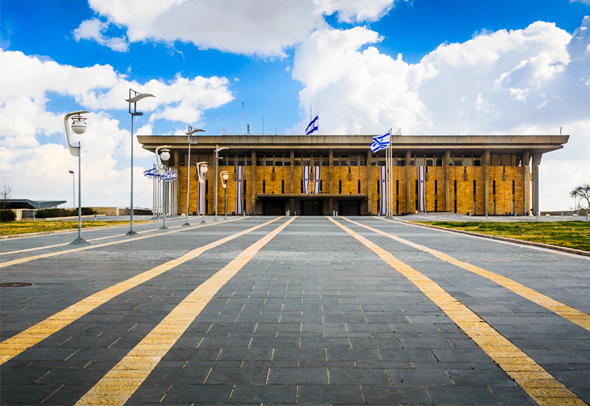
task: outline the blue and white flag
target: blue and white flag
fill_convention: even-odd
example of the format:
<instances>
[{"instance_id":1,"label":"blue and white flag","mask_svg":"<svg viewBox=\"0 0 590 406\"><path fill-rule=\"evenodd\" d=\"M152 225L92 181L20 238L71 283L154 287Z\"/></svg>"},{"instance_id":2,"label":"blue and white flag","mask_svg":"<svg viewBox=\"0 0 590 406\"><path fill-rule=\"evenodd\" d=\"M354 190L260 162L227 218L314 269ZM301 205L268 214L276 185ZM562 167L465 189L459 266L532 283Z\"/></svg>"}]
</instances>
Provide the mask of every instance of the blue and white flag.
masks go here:
<instances>
[{"instance_id":1,"label":"blue and white flag","mask_svg":"<svg viewBox=\"0 0 590 406\"><path fill-rule=\"evenodd\" d=\"M156 168L152 168L147 170L146 170L143 172L144 176L151 178L155 177L153 176L158 176Z\"/></svg>"},{"instance_id":2,"label":"blue and white flag","mask_svg":"<svg viewBox=\"0 0 590 406\"><path fill-rule=\"evenodd\" d=\"M177 179L177 172L172 170L168 170L165 175L164 177L164 181L167 182L169 182Z\"/></svg>"},{"instance_id":3,"label":"blue and white flag","mask_svg":"<svg viewBox=\"0 0 590 406\"><path fill-rule=\"evenodd\" d=\"M419 212L426 212L425 191L426 171L426 167L420 165L418 169L419 170L418 177L418 200Z\"/></svg>"},{"instance_id":4,"label":"blue and white flag","mask_svg":"<svg viewBox=\"0 0 590 406\"><path fill-rule=\"evenodd\" d=\"M313 193L316 194L320 194L321 192L321 166L314 166L314 184Z\"/></svg>"},{"instance_id":5,"label":"blue and white flag","mask_svg":"<svg viewBox=\"0 0 590 406\"><path fill-rule=\"evenodd\" d=\"M303 184L303 193L305 194L309 194L310 184L310 171L311 167L309 166L303 166L303 172L302 176Z\"/></svg>"},{"instance_id":6,"label":"blue and white flag","mask_svg":"<svg viewBox=\"0 0 590 406\"><path fill-rule=\"evenodd\" d=\"M319 131L319 116L316 116L308 125L306 129L306 135L310 135L314 133L315 131Z\"/></svg>"},{"instance_id":7,"label":"blue and white flag","mask_svg":"<svg viewBox=\"0 0 590 406\"><path fill-rule=\"evenodd\" d=\"M237 166L236 173L237 173L236 178L237 176L236 191L236 214L243 214L243 175L244 167L242 166Z\"/></svg>"},{"instance_id":8,"label":"blue and white flag","mask_svg":"<svg viewBox=\"0 0 590 406\"><path fill-rule=\"evenodd\" d=\"M389 132L381 136L377 136L373 137L373 141L370 146L371 149L373 153L386 148L389 147L390 143L390 139L391 137Z\"/></svg>"},{"instance_id":9,"label":"blue and white flag","mask_svg":"<svg viewBox=\"0 0 590 406\"><path fill-rule=\"evenodd\" d=\"M385 215L387 212L387 198L388 200L387 191L387 183L386 179L387 167L385 166L379 166L380 180L380 211L381 215Z\"/></svg>"},{"instance_id":10,"label":"blue and white flag","mask_svg":"<svg viewBox=\"0 0 590 406\"><path fill-rule=\"evenodd\" d=\"M206 209L205 205L206 183L205 179L206 173L206 172L202 170L205 169L203 167L199 167L196 169L200 170L200 174L203 179L202 183L199 179L198 186L198 206L197 208L200 215L204 214Z\"/></svg>"}]
</instances>

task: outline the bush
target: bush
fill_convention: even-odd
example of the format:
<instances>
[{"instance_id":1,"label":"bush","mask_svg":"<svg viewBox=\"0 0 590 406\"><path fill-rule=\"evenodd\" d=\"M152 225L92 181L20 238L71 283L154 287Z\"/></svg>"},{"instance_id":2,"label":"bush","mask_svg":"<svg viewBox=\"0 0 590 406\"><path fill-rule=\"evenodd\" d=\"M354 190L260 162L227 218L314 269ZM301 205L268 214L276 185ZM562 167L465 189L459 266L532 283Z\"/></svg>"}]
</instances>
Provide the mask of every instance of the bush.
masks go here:
<instances>
[{"instance_id":1,"label":"bush","mask_svg":"<svg viewBox=\"0 0 590 406\"><path fill-rule=\"evenodd\" d=\"M41 209L37 211L36 218L50 218L61 217L78 216L78 209L51 208L52 209ZM90 208L82 208L82 215L92 215L97 213Z\"/></svg>"},{"instance_id":2,"label":"bush","mask_svg":"<svg viewBox=\"0 0 590 406\"><path fill-rule=\"evenodd\" d=\"M10 210L0 210L0 221L5 222L10 221L14 221L16 218L16 213Z\"/></svg>"}]
</instances>

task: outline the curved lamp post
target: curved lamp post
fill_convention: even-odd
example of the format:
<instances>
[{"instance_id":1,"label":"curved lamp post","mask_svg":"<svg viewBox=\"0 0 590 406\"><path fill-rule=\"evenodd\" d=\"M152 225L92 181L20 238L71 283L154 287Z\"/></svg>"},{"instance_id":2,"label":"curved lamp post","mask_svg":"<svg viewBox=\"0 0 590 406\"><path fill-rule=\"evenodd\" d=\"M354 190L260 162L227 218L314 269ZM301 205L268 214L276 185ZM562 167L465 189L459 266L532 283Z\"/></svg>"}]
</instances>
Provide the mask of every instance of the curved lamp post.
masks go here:
<instances>
[{"instance_id":1,"label":"curved lamp post","mask_svg":"<svg viewBox=\"0 0 590 406\"><path fill-rule=\"evenodd\" d=\"M222 171L220 174L222 186L224 188L225 198L225 213L224 220L227 220L227 181L229 177L228 172L226 171Z\"/></svg>"},{"instance_id":2,"label":"curved lamp post","mask_svg":"<svg viewBox=\"0 0 590 406\"><path fill-rule=\"evenodd\" d=\"M224 150L229 148L225 147L220 147L216 144L215 154L216 152L216 158L215 163L216 163L215 167L216 171L215 180L215 216L214 221L217 221L218 205L217 201L218 199L218 178L217 180L218 166L219 157L218 155L219 151Z\"/></svg>"},{"instance_id":3,"label":"curved lamp post","mask_svg":"<svg viewBox=\"0 0 590 406\"><path fill-rule=\"evenodd\" d=\"M205 183L205 176L208 170L207 162L200 162L198 163L197 164L197 173L200 185L199 186L200 190L202 188ZM205 201L203 202L202 215L202 219L201 223L205 223ZM206 200L204 194L205 193L203 190L203 200ZM203 175L201 175L201 166L202 168Z\"/></svg>"},{"instance_id":4,"label":"curved lamp post","mask_svg":"<svg viewBox=\"0 0 590 406\"><path fill-rule=\"evenodd\" d=\"M136 103L141 100L147 97L155 97L154 95L146 93L140 93L132 89L129 89L129 99L125 99L129 104L129 113L131 116L131 176L130 199L130 229L126 235L133 235L137 234L133 228L133 134L133 121L134 116L142 116L144 113L136 111Z\"/></svg>"},{"instance_id":5,"label":"curved lamp post","mask_svg":"<svg viewBox=\"0 0 590 406\"><path fill-rule=\"evenodd\" d=\"M156 148L155 152L158 169L158 173L162 180L163 206L162 215L163 213L163 224L160 230L166 230L166 215L167 207L166 196L167 196L165 184L166 178L166 169L164 166L164 162L167 162L170 158L170 150L171 146L167 145L163 146L160 146Z\"/></svg>"},{"instance_id":6,"label":"curved lamp post","mask_svg":"<svg viewBox=\"0 0 590 406\"><path fill-rule=\"evenodd\" d=\"M188 147L188 152L187 175L187 182L186 205L186 220L183 226L190 226L188 221L189 211L189 191L190 185L189 181L190 177L190 165L191 143L191 137L194 133L199 132L206 132L202 129L195 129L189 125L187 131L188 143L189 149Z\"/></svg>"},{"instance_id":7,"label":"curved lamp post","mask_svg":"<svg viewBox=\"0 0 590 406\"><path fill-rule=\"evenodd\" d=\"M84 244L88 244L81 236L81 162L81 145L79 141L77 147L71 143L70 128L68 121L71 117L73 121L71 125L72 130L77 134L82 134L87 130L86 118L81 115L84 114L89 113L89 111L76 111L68 113L64 116L64 123L68 145L71 155L78 157L78 164L79 169L78 173L79 185L78 210L78 238L71 243L73 245Z\"/></svg>"}]
</instances>

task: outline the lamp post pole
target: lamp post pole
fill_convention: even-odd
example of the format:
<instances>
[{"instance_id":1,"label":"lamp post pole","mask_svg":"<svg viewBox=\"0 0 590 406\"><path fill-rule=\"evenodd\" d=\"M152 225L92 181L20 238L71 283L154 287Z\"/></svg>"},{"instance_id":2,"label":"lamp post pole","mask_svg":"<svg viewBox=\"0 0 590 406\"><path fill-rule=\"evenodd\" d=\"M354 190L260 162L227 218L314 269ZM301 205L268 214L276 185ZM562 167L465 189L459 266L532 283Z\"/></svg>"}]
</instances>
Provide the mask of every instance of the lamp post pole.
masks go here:
<instances>
[{"instance_id":1,"label":"lamp post pole","mask_svg":"<svg viewBox=\"0 0 590 406\"><path fill-rule=\"evenodd\" d=\"M220 176L222 180L222 187L224 188L225 198L225 213L224 220L227 220L227 186L228 172L226 171L222 171L220 174Z\"/></svg>"},{"instance_id":2,"label":"lamp post pole","mask_svg":"<svg viewBox=\"0 0 590 406\"><path fill-rule=\"evenodd\" d=\"M216 153L215 166L215 171L216 169L215 178L215 216L214 221L218 220L217 216L218 212L218 164L219 158L218 154L220 150L229 149L226 147L221 147L221 148L217 145L216 144L215 155Z\"/></svg>"},{"instance_id":3,"label":"lamp post pole","mask_svg":"<svg viewBox=\"0 0 590 406\"><path fill-rule=\"evenodd\" d=\"M129 104L129 113L131 116L131 169L130 179L131 181L130 192L130 229L127 233L127 235L134 235L138 233L133 230L133 140L134 132L133 130L134 116L141 116L144 114L141 112L137 112L136 107L137 102L142 99L148 97L155 97L154 95L146 93L142 94L130 88L129 91L129 99L125 99Z\"/></svg>"},{"instance_id":4,"label":"lamp post pole","mask_svg":"<svg viewBox=\"0 0 590 406\"><path fill-rule=\"evenodd\" d=\"M67 113L64 118L64 123L68 145L71 154L78 157L79 192L78 203L78 238L71 243L72 245L89 244L81 237L81 158L81 144L79 141L77 147L72 144L70 133L69 118L72 117L73 121L71 128L77 134L83 134L86 130L87 126L86 122L86 118L81 115L90 112L86 111L74 111L76 112ZM75 185L75 180L73 180L73 184ZM69 172L73 174L73 170ZM74 193L74 199L75 197L75 191Z\"/></svg>"},{"instance_id":5,"label":"lamp post pole","mask_svg":"<svg viewBox=\"0 0 590 406\"><path fill-rule=\"evenodd\" d=\"M77 207L76 206L75 201L75 172L73 170L69 170L69 173L72 174L73 188L73 208Z\"/></svg>"},{"instance_id":6,"label":"lamp post pole","mask_svg":"<svg viewBox=\"0 0 590 406\"><path fill-rule=\"evenodd\" d=\"M200 162L198 163L197 164L197 173L199 181L199 195L203 196L202 217L201 223L205 223L205 204L206 206L205 192L201 189L204 187L205 181L205 177L208 169L207 164L206 162ZM202 166L203 175L201 175L201 168ZM199 202L197 203L200 203L200 196L199 197Z\"/></svg>"},{"instance_id":7,"label":"lamp post pole","mask_svg":"<svg viewBox=\"0 0 590 406\"><path fill-rule=\"evenodd\" d=\"M189 125L187 130L188 152L187 175L187 181L186 204L186 220L183 226L190 226L190 223L188 222L189 210L189 195L190 181L189 183L190 175L190 167L191 145L191 136L196 132L205 132L201 129L193 129L193 127Z\"/></svg>"},{"instance_id":8,"label":"lamp post pole","mask_svg":"<svg viewBox=\"0 0 590 406\"><path fill-rule=\"evenodd\" d=\"M158 174L162 180L163 206L162 210L163 216L163 224L160 230L166 230L166 214L167 208L166 199L167 195L166 190L166 169L163 163L168 161L170 157L170 150L171 146L166 145L157 147L155 151L158 168Z\"/></svg>"}]
</instances>

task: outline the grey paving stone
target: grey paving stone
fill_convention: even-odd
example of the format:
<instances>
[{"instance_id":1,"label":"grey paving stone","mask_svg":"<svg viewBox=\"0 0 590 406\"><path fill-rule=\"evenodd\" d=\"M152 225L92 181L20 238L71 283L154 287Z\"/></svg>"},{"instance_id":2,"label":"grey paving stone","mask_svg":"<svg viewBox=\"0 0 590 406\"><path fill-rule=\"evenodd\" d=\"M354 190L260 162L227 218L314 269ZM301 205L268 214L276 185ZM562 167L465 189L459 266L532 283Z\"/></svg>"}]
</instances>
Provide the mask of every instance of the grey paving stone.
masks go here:
<instances>
[{"instance_id":1,"label":"grey paving stone","mask_svg":"<svg viewBox=\"0 0 590 406\"><path fill-rule=\"evenodd\" d=\"M268 377L268 384L320 384L325 385L329 384L328 375L328 368L271 368Z\"/></svg>"},{"instance_id":2,"label":"grey paving stone","mask_svg":"<svg viewBox=\"0 0 590 406\"><path fill-rule=\"evenodd\" d=\"M435 404L472 404L501 405L501 403L498 399L487 386L427 386L426 387Z\"/></svg>"},{"instance_id":3,"label":"grey paving stone","mask_svg":"<svg viewBox=\"0 0 590 406\"><path fill-rule=\"evenodd\" d=\"M273 403L277 404L284 403L295 403L297 398L297 385L236 385L235 390L231 398L231 403L255 403L262 404Z\"/></svg>"},{"instance_id":4,"label":"grey paving stone","mask_svg":"<svg viewBox=\"0 0 590 406\"><path fill-rule=\"evenodd\" d=\"M432 402L428 393L423 386L415 385L388 385L363 385L363 391L367 404L386 404L390 405L397 404L419 404L430 405Z\"/></svg>"},{"instance_id":5,"label":"grey paving stone","mask_svg":"<svg viewBox=\"0 0 590 406\"><path fill-rule=\"evenodd\" d=\"M363 404L364 402L362 390L360 385L299 385L298 390L298 403L306 404L313 403L346 404Z\"/></svg>"}]
</instances>

